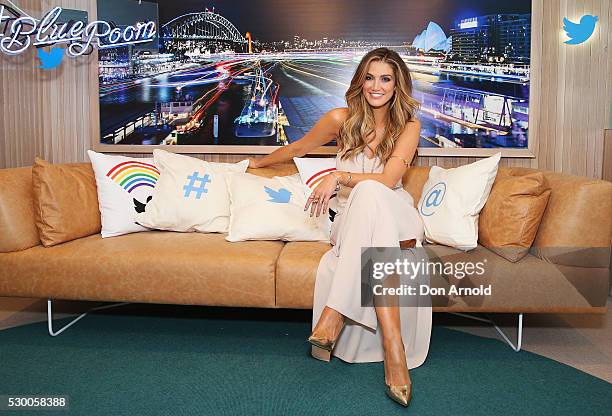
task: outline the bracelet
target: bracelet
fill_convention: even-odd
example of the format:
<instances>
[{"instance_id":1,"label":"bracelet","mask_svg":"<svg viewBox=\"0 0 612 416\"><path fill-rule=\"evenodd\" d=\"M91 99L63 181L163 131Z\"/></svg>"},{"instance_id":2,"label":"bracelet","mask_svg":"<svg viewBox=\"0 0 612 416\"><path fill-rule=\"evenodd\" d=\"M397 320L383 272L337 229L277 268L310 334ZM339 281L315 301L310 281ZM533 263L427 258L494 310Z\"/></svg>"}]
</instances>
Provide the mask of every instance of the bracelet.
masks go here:
<instances>
[{"instance_id":1,"label":"bracelet","mask_svg":"<svg viewBox=\"0 0 612 416\"><path fill-rule=\"evenodd\" d=\"M405 166L409 166L410 165L410 161L402 157L394 155L393 155L388 158L399 158L403 162Z\"/></svg>"},{"instance_id":2,"label":"bracelet","mask_svg":"<svg viewBox=\"0 0 612 416\"><path fill-rule=\"evenodd\" d=\"M335 192L339 192L341 183L340 181L341 177L342 174L334 174L334 175L336 179L336 187L334 190ZM350 172L347 172L348 176L348 179L343 183L341 184L344 186L348 186L352 179L352 176Z\"/></svg>"},{"instance_id":3,"label":"bracelet","mask_svg":"<svg viewBox=\"0 0 612 416\"><path fill-rule=\"evenodd\" d=\"M334 190L334 192L339 192L340 190L340 176L342 175L338 174L339 175L334 174L333 176L335 177L336 181L336 186Z\"/></svg>"},{"instance_id":4,"label":"bracelet","mask_svg":"<svg viewBox=\"0 0 612 416\"><path fill-rule=\"evenodd\" d=\"M348 187L350 182L351 182L352 178L352 176L349 172L348 174L348 178L347 180L343 185Z\"/></svg>"}]
</instances>

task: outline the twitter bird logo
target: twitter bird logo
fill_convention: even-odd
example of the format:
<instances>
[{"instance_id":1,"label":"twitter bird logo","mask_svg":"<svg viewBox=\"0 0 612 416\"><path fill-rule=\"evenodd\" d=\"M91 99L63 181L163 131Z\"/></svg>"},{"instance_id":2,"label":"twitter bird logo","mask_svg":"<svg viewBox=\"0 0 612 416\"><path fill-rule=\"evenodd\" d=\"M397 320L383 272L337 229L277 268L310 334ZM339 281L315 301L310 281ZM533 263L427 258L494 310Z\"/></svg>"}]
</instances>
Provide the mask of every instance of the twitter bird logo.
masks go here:
<instances>
[{"instance_id":1,"label":"twitter bird logo","mask_svg":"<svg viewBox=\"0 0 612 416\"><path fill-rule=\"evenodd\" d=\"M291 192L284 188L281 188L277 191L274 190L265 186L264 187L265 191L271 199L268 200L268 202L281 203L288 203L291 196Z\"/></svg>"},{"instance_id":2,"label":"twitter bird logo","mask_svg":"<svg viewBox=\"0 0 612 416\"><path fill-rule=\"evenodd\" d=\"M60 47L54 47L48 53L41 48L37 50L39 59L42 65L38 67L43 69L47 70L55 68L61 64L64 53L64 49Z\"/></svg>"},{"instance_id":3,"label":"twitter bird logo","mask_svg":"<svg viewBox=\"0 0 612 416\"><path fill-rule=\"evenodd\" d=\"M565 44L577 45L584 42L590 38L594 31L598 17L591 15L585 15L580 18L580 23L575 23L569 20L565 17L563 20L564 25L563 28L567 35L570 39L564 42Z\"/></svg>"}]
</instances>

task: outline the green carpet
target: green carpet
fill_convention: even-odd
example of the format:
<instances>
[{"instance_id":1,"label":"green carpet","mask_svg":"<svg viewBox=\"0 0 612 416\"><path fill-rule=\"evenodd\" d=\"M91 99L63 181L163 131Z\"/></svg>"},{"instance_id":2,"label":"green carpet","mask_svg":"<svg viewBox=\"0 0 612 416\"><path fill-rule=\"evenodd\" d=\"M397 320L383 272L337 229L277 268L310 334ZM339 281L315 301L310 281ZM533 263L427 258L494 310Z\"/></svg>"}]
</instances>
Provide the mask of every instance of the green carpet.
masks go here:
<instances>
[{"instance_id":1,"label":"green carpet","mask_svg":"<svg viewBox=\"0 0 612 416\"><path fill-rule=\"evenodd\" d=\"M139 305L130 305L89 315L57 338L46 333L46 322L0 331L0 394L58 394L70 396L70 412L29 411L7 412L18 415L66 414L93 415L369 415L411 414L416 415L609 415L612 408L612 385L568 366L525 351L516 353L501 341L482 338L436 326L433 331L430 351L426 364L410 372L414 386L412 405L407 410L389 400L383 392L383 364L346 364L335 358L327 365L308 356L309 313L303 311L237 309Z\"/></svg>"}]
</instances>

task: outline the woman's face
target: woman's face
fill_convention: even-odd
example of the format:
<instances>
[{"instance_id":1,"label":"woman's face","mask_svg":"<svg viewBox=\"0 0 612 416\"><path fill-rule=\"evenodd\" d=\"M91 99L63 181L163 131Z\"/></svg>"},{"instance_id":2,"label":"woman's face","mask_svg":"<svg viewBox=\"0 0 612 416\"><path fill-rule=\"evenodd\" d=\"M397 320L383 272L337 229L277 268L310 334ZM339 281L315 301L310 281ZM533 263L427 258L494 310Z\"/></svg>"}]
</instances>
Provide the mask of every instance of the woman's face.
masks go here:
<instances>
[{"instance_id":1,"label":"woman's face","mask_svg":"<svg viewBox=\"0 0 612 416\"><path fill-rule=\"evenodd\" d=\"M384 106L390 101L393 95L396 82L393 67L388 63L380 61L371 61L368 67L366 77L362 87L362 91L367 101L372 107L377 108Z\"/></svg>"}]
</instances>

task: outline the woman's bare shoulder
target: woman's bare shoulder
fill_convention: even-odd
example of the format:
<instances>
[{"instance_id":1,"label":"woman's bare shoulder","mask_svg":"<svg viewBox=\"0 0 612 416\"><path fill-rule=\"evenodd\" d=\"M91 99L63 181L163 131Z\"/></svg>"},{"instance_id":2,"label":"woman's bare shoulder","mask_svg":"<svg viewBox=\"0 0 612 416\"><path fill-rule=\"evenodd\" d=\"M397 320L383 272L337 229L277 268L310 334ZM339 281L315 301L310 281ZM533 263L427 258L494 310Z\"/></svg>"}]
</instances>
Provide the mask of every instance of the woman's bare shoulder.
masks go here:
<instances>
[{"instance_id":1,"label":"woman's bare shoulder","mask_svg":"<svg viewBox=\"0 0 612 416\"><path fill-rule=\"evenodd\" d=\"M348 108L342 107L338 108L335 108L326 113L330 120L330 122L334 124L334 128L337 145L340 145L341 141L340 132L342 126L347 119L349 114Z\"/></svg>"},{"instance_id":2,"label":"woman's bare shoulder","mask_svg":"<svg viewBox=\"0 0 612 416\"><path fill-rule=\"evenodd\" d=\"M421 129L421 124L419 119L415 118L407 123L406 124L403 129L402 133L400 135L400 139L406 137L417 137L418 139Z\"/></svg>"},{"instance_id":3,"label":"woman's bare shoulder","mask_svg":"<svg viewBox=\"0 0 612 416\"><path fill-rule=\"evenodd\" d=\"M409 131L411 130L415 130L420 131L421 127L421 123L419 119L418 118L414 118L414 119L407 123L406 122L405 131L407 130Z\"/></svg>"},{"instance_id":4,"label":"woman's bare shoulder","mask_svg":"<svg viewBox=\"0 0 612 416\"><path fill-rule=\"evenodd\" d=\"M348 108L342 107L338 107L340 108L335 108L327 112L326 114L329 118L329 119L338 125L338 127L342 125L346 120L348 118L348 114L349 114Z\"/></svg>"}]
</instances>

